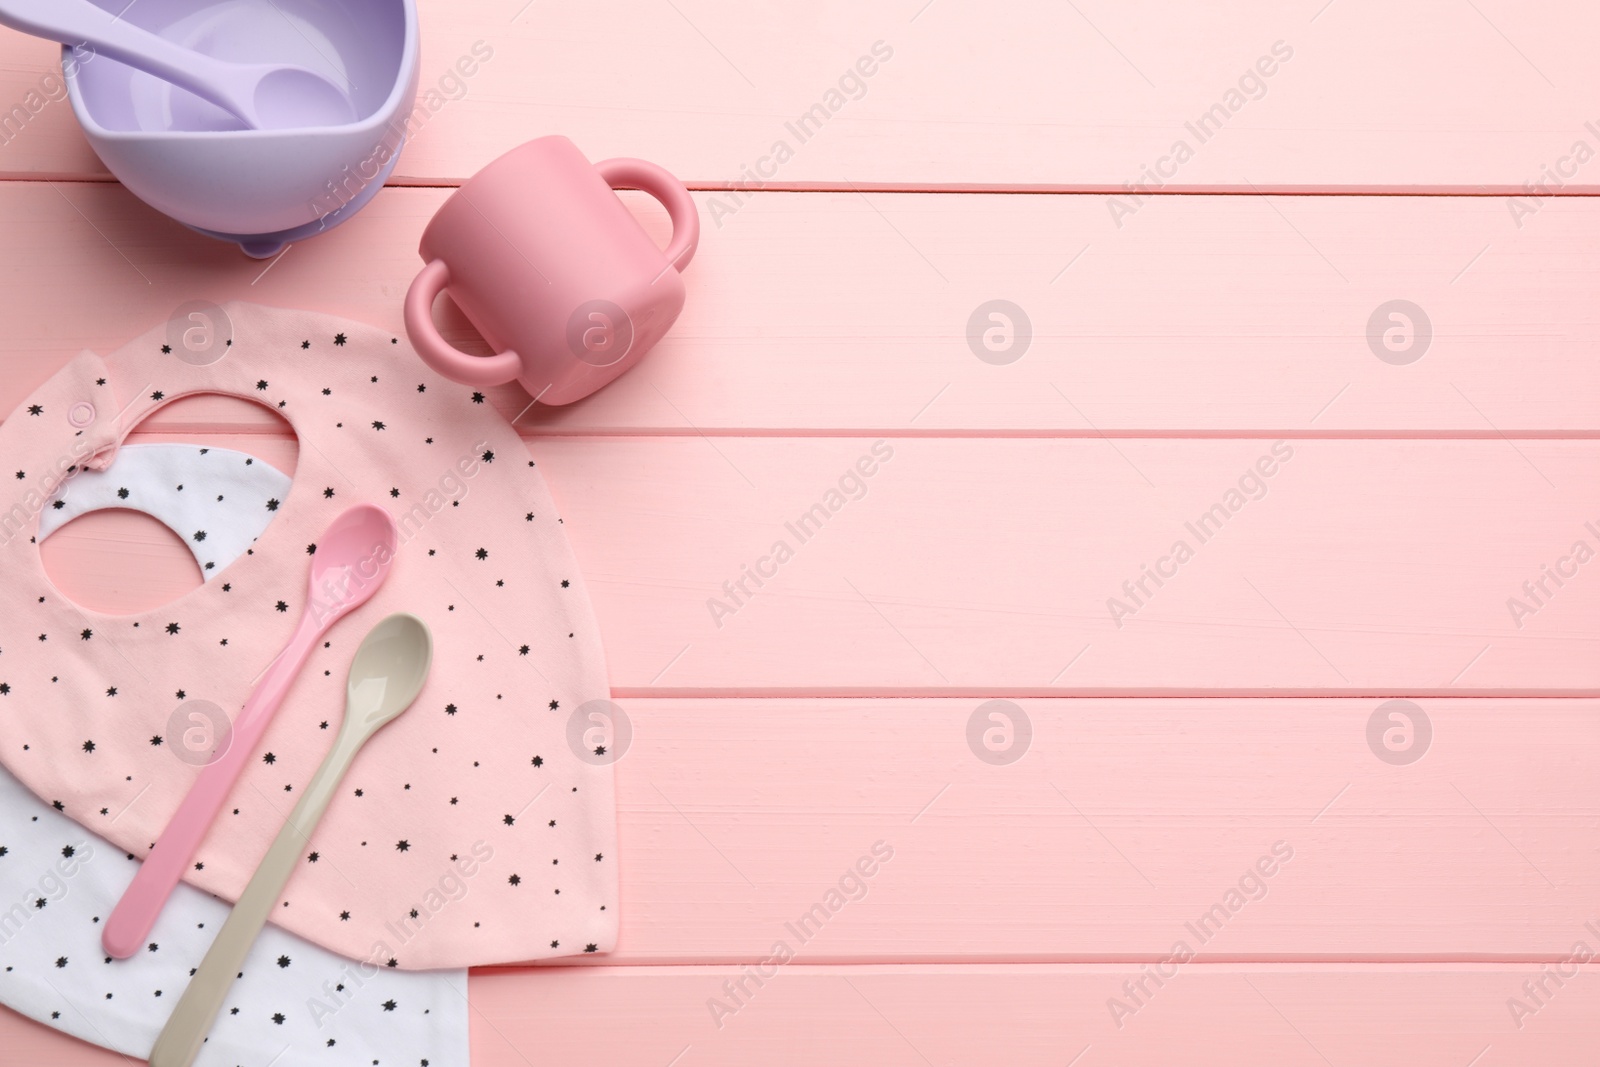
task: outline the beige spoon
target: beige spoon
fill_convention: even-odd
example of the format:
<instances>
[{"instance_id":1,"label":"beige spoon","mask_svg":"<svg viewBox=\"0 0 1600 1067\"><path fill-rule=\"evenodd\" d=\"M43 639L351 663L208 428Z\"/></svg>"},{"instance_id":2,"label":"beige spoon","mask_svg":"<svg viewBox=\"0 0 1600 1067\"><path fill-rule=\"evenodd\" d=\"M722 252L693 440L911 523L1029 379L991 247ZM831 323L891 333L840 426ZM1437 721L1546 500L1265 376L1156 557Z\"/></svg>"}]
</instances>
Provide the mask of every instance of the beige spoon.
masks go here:
<instances>
[{"instance_id":1,"label":"beige spoon","mask_svg":"<svg viewBox=\"0 0 1600 1067\"><path fill-rule=\"evenodd\" d=\"M346 713L337 739L252 877L156 1041L149 1058L150 1067L191 1067L259 932L271 914L312 833L356 755L372 735L406 709L416 698L430 672L432 648L431 636L425 624L413 615L402 613L387 616L370 631L358 649L349 672Z\"/></svg>"}]
</instances>

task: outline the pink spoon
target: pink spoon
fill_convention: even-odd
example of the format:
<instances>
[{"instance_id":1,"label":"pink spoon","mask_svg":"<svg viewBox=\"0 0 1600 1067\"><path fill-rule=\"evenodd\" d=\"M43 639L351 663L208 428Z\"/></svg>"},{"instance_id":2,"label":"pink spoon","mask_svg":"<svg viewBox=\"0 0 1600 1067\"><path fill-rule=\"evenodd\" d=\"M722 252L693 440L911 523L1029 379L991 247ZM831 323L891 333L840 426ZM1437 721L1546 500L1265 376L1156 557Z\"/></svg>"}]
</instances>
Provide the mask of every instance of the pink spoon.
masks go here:
<instances>
[{"instance_id":1,"label":"pink spoon","mask_svg":"<svg viewBox=\"0 0 1600 1067\"><path fill-rule=\"evenodd\" d=\"M391 516L381 507L363 504L344 511L329 527L314 554L309 582L309 598L294 635L263 676L232 725L229 747L205 766L105 923L102 940L106 952L117 959L132 956L144 943L173 889L189 866L198 846L316 643L337 620L369 599L385 580L397 546L397 531Z\"/></svg>"}]
</instances>

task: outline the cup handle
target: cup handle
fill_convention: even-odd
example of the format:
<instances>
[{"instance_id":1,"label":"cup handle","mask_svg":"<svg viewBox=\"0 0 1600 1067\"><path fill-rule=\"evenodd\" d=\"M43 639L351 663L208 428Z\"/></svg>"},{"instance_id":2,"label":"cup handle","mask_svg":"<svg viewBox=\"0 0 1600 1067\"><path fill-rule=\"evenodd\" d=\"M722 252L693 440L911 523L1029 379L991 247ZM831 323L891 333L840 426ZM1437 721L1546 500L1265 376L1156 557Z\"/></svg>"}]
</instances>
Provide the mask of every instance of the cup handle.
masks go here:
<instances>
[{"instance_id":1,"label":"cup handle","mask_svg":"<svg viewBox=\"0 0 1600 1067\"><path fill-rule=\"evenodd\" d=\"M497 386L517 379L522 369L522 359L512 350L488 356L475 356L462 352L444 340L437 330L432 317L432 307L437 296L450 282L449 268L444 261L436 259L428 262L410 286L404 302L404 321L413 346L426 364L439 373L464 384L479 386Z\"/></svg>"},{"instance_id":2,"label":"cup handle","mask_svg":"<svg viewBox=\"0 0 1600 1067\"><path fill-rule=\"evenodd\" d=\"M689 264L697 248L700 227L697 209L686 187L669 172L657 165L642 159L620 157L601 161L593 166L611 188L634 188L644 191L662 203L668 213L673 225L672 237L663 255L680 273Z\"/></svg>"}]
</instances>

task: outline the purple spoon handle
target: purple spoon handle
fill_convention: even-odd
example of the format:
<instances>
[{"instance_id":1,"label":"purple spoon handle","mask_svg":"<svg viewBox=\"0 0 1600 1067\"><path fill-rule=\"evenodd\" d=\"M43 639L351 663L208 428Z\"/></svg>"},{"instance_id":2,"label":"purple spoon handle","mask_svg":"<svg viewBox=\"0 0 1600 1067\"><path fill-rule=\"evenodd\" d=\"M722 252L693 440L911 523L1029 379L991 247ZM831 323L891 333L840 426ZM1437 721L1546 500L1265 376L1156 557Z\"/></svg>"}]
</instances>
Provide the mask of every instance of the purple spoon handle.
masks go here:
<instances>
[{"instance_id":1,"label":"purple spoon handle","mask_svg":"<svg viewBox=\"0 0 1600 1067\"><path fill-rule=\"evenodd\" d=\"M92 51L152 75L181 88L225 110L253 128L264 127L256 93L263 80L282 71L293 71L296 78L317 79L340 97L346 97L345 90L317 72L286 64L240 63L222 60L187 48L136 25L86 0L0 0L0 22L17 30L72 46L87 45Z\"/></svg>"}]
</instances>

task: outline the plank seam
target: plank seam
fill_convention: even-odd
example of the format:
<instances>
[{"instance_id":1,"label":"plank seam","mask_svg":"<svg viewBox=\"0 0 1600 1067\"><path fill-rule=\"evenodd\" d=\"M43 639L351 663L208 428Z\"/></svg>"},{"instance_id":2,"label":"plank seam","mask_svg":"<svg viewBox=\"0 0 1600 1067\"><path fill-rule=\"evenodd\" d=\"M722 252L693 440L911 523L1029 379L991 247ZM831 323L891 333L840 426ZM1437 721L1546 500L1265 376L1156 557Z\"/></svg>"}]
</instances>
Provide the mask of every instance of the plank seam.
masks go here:
<instances>
[{"instance_id":1,"label":"plank seam","mask_svg":"<svg viewBox=\"0 0 1600 1067\"><path fill-rule=\"evenodd\" d=\"M802 182L766 182L761 189L748 189L728 181L684 180L685 185L691 192L738 193L743 196L767 193L836 194L875 193L917 195L950 195L1125 196L1129 192L1125 186L1095 184L1073 185L1034 184ZM1140 189L1140 195L1148 197L1278 196L1283 197L1424 198L1472 198L1493 199L1528 196L1528 189L1518 185L1397 187L1389 186L1351 186L1309 187L1289 185L1246 188L1227 186L1169 186L1159 189ZM66 183L112 185L122 184L110 175L59 174L17 172L0 174L0 181L24 184ZM387 181L385 189L455 189L465 183L466 178L401 180ZM1541 198L1576 199L1600 197L1600 186L1570 186L1540 194Z\"/></svg>"},{"instance_id":2,"label":"plank seam","mask_svg":"<svg viewBox=\"0 0 1600 1067\"><path fill-rule=\"evenodd\" d=\"M1184 967L1367 968L1395 970L1437 968L1455 971L1481 969L1498 970L1508 966L1541 966L1571 962L1570 951L1522 956L1424 955L1369 956L1360 954L1295 956L1291 954L1235 955L1212 958L1194 957L1184 962ZM963 970L997 966L1012 968L1100 968L1117 970L1169 961L1170 952L1089 957L1003 957L963 959L932 957L925 959L880 959L819 956L785 965L786 974L809 968L872 967ZM472 974L521 973L537 970L614 970L637 974L658 970L664 973L679 973L696 968L737 969L767 960L765 952L746 957L736 956L642 962L629 962L593 957L566 957L521 964L502 964L470 968Z\"/></svg>"},{"instance_id":3,"label":"plank seam","mask_svg":"<svg viewBox=\"0 0 1600 1067\"><path fill-rule=\"evenodd\" d=\"M643 438L816 439L891 438L899 440L1046 440L1211 441L1291 440L1300 441L1388 441L1487 442L1600 441L1600 430L1485 430L1313 431L1286 429L1237 430L1049 429L975 429L915 430L899 427L777 428L671 426L665 427L566 429L558 427L518 429L522 440L623 440ZM274 426L260 423L173 422L167 425L130 431L129 440L187 434L207 433L294 440L294 435Z\"/></svg>"}]
</instances>

